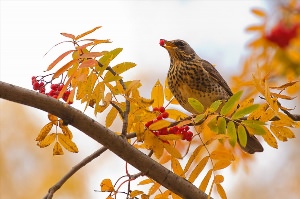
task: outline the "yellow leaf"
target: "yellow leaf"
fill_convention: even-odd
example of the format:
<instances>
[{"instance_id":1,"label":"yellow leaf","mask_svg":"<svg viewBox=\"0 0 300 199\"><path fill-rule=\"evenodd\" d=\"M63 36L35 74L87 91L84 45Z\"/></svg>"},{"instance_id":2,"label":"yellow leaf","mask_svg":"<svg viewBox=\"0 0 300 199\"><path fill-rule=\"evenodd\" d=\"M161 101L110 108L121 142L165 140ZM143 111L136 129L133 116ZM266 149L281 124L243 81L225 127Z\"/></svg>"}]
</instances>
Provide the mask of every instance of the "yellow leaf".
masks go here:
<instances>
[{"instance_id":1,"label":"yellow leaf","mask_svg":"<svg viewBox=\"0 0 300 199\"><path fill-rule=\"evenodd\" d=\"M154 183L154 181L150 179L146 179L141 181L137 184L139 185L143 185L147 184Z\"/></svg>"},{"instance_id":2,"label":"yellow leaf","mask_svg":"<svg viewBox=\"0 0 300 199\"><path fill-rule=\"evenodd\" d=\"M251 10L252 13L259 17L264 17L262 18L266 17L266 13L262 10L254 8L254 9Z\"/></svg>"},{"instance_id":3,"label":"yellow leaf","mask_svg":"<svg viewBox=\"0 0 300 199\"><path fill-rule=\"evenodd\" d=\"M214 178L214 182L215 184L219 184L223 182L224 181L224 177L221 175L216 175Z\"/></svg>"},{"instance_id":4,"label":"yellow leaf","mask_svg":"<svg viewBox=\"0 0 300 199\"><path fill-rule=\"evenodd\" d=\"M214 170L210 169L205 176L202 181L199 187L200 190L204 192L205 192L205 191L207 187L212 174L212 171Z\"/></svg>"},{"instance_id":5,"label":"yellow leaf","mask_svg":"<svg viewBox=\"0 0 300 199\"><path fill-rule=\"evenodd\" d=\"M54 143L55 137L56 139L56 134L54 133L47 135L44 139L37 143L37 145L41 148L42 148L49 146L53 141Z\"/></svg>"},{"instance_id":6,"label":"yellow leaf","mask_svg":"<svg viewBox=\"0 0 300 199\"><path fill-rule=\"evenodd\" d=\"M68 137L70 139L74 138L73 137L73 134L72 133L68 127L68 126L61 124L63 123L62 120L60 120L59 125L59 126L61 129L64 135Z\"/></svg>"},{"instance_id":7,"label":"yellow leaf","mask_svg":"<svg viewBox=\"0 0 300 199\"><path fill-rule=\"evenodd\" d=\"M155 182L150 188L148 194L148 195L152 195L158 190L161 185L159 183Z\"/></svg>"},{"instance_id":8,"label":"yellow leaf","mask_svg":"<svg viewBox=\"0 0 300 199\"><path fill-rule=\"evenodd\" d=\"M158 79L154 86L151 93L151 99L155 100L154 101L152 105L153 109L155 107L159 107L163 106L164 102L164 97L163 88L159 80Z\"/></svg>"},{"instance_id":9,"label":"yellow leaf","mask_svg":"<svg viewBox=\"0 0 300 199\"><path fill-rule=\"evenodd\" d=\"M37 141L41 141L45 139L45 138L48 134L52 128L53 126L53 122L50 122L47 124L41 129L39 134L35 140Z\"/></svg>"},{"instance_id":10,"label":"yellow leaf","mask_svg":"<svg viewBox=\"0 0 300 199\"><path fill-rule=\"evenodd\" d=\"M93 58L102 56L105 52L91 52L87 51L89 52L84 53L79 56L81 58Z\"/></svg>"},{"instance_id":11,"label":"yellow leaf","mask_svg":"<svg viewBox=\"0 0 300 199\"><path fill-rule=\"evenodd\" d=\"M265 26L263 25L252 25L248 27L247 26L246 31L257 31L261 32L265 31Z\"/></svg>"},{"instance_id":12,"label":"yellow leaf","mask_svg":"<svg viewBox=\"0 0 300 199\"><path fill-rule=\"evenodd\" d=\"M172 169L176 175L177 174L179 176L185 177L184 176L184 172L179 162L176 158L171 158L171 165Z\"/></svg>"},{"instance_id":13,"label":"yellow leaf","mask_svg":"<svg viewBox=\"0 0 300 199\"><path fill-rule=\"evenodd\" d=\"M164 143L163 142L163 146L169 154L173 157L178 159L182 159L182 157L180 153L177 149L172 146L170 145L172 144Z\"/></svg>"},{"instance_id":14,"label":"yellow leaf","mask_svg":"<svg viewBox=\"0 0 300 199\"><path fill-rule=\"evenodd\" d=\"M234 158L233 154L228 151L224 151L216 150L212 152L211 151L210 157L211 159L220 160L228 160L233 161L234 159Z\"/></svg>"},{"instance_id":15,"label":"yellow leaf","mask_svg":"<svg viewBox=\"0 0 300 199\"><path fill-rule=\"evenodd\" d=\"M185 167L184 172L187 172L190 167L192 163L200 153L200 152L203 147L203 145L199 145L193 152L188 161Z\"/></svg>"},{"instance_id":16,"label":"yellow leaf","mask_svg":"<svg viewBox=\"0 0 300 199\"><path fill-rule=\"evenodd\" d=\"M128 70L136 66L136 64L131 62L124 62L119 64L118 64L112 67L112 69L116 74L117 75L119 75ZM107 79L105 78L109 79L113 77L114 76L109 70L105 75L104 79Z\"/></svg>"},{"instance_id":17,"label":"yellow leaf","mask_svg":"<svg viewBox=\"0 0 300 199\"><path fill-rule=\"evenodd\" d=\"M156 113L152 112L146 112L142 117L141 115L140 121L142 122L146 122L156 119L154 118L158 118L157 117Z\"/></svg>"},{"instance_id":18,"label":"yellow leaf","mask_svg":"<svg viewBox=\"0 0 300 199\"><path fill-rule=\"evenodd\" d=\"M149 126L149 129L152 130L157 130L167 127L169 127L171 123L169 121L165 120L159 120L155 122Z\"/></svg>"},{"instance_id":19,"label":"yellow leaf","mask_svg":"<svg viewBox=\"0 0 300 199\"><path fill-rule=\"evenodd\" d=\"M220 195L221 199L227 199L227 197L225 191L222 186L221 184L216 184L218 194Z\"/></svg>"},{"instance_id":20,"label":"yellow leaf","mask_svg":"<svg viewBox=\"0 0 300 199\"><path fill-rule=\"evenodd\" d=\"M296 98L297 97L286 96L288 95L279 94L271 92L270 93L271 95L277 98L279 98L287 100L292 100Z\"/></svg>"},{"instance_id":21,"label":"yellow leaf","mask_svg":"<svg viewBox=\"0 0 300 199\"><path fill-rule=\"evenodd\" d=\"M278 128L277 126L278 131L280 131L280 134L285 137L288 138L295 138L295 136L291 129L290 129L286 127L279 126Z\"/></svg>"},{"instance_id":22,"label":"yellow leaf","mask_svg":"<svg viewBox=\"0 0 300 199\"><path fill-rule=\"evenodd\" d=\"M265 112L269 107L269 106L266 102L265 104L261 104L258 109L257 109L250 114L247 119L250 120L257 120L262 117L265 113Z\"/></svg>"},{"instance_id":23,"label":"yellow leaf","mask_svg":"<svg viewBox=\"0 0 300 199\"><path fill-rule=\"evenodd\" d=\"M275 138L265 126L264 129L265 127L265 132L267 132L263 135L262 136L266 143L270 146L277 149L278 147L278 146L277 142Z\"/></svg>"},{"instance_id":24,"label":"yellow leaf","mask_svg":"<svg viewBox=\"0 0 300 199\"><path fill-rule=\"evenodd\" d=\"M161 135L157 136L162 140L166 140L164 141L169 140L180 140L182 137L182 135L176 134L169 134L167 135Z\"/></svg>"},{"instance_id":25,"label":"yellow leaf","mask_svg":"<svg viewBox=\"0 0 300 199\"><path fill-rule=\"evenodd\" d=\"M294 85L295 84L299 82L299 80L295 81L293 81L282 85L280 86L270 86L270 88L279 90L283 90Z\"/></svg>"},{"instance_id":26,"label":"yellow leaf","mask_svg":"<svg viewBox=\"0 0 300 199\"><path fill-rule=\"evenodd\" d=\"M56 142L53 149L53 155L63 155L64 153L61 146L58 142Z\"/></svg>"},{"instance_id":27,"label":"yellow leaf","mask_svg":"<svg viewBox=\"0 0 300 199\"><path fill-rule=\"evenodd\" d=\"M137 136L137 140L138 142L142 142L144 139L145 126L144 125L142 122L139 122L135 124L134 127L134 132L135 132Z\"/></svg>"},{"instance_id":28,"label":"yellow leaf","mask_svg":"<svg viewBox=\"0 0 300 199\"><path fill-rule=\"evenodd\" d=\"M135 198L135 197L144 193L143 191L135 190L130 192L130 196L131 198Z\"/></svg>"},{"instance_id":29,"label":"yellow leaf","mask_svg":"<svg viewBox=\"0 0 300 199\"><path fill-rule=\"evenodd\" d=\"M226 121L224 117L219 117L217 123L218 129L218 133L221 134L225 134L226 130Z\"/></svg>"},{"instance_id":30,"label":"yellow leaf","mask_svg":"<svg viewBox=\"0 0 300 199\"><path fill-rule=\"evenodd\" d=\"M114 187L110 179L103 179L100 185L101 189L101 192L112 192L114 191Z\"/></svg>"},{"instance_id":31,"label":"yellow leaf","mask_svg":"<svg viewBox=\"0 0 300 199\"><path fill-rule=\"evenodd\" d=\"M149 195L143 194L141 195L141 199L149 199L150 198Z\"/></svg>"},{"instance_id":32,"label":"yellow leaf","mask_svg":"<svg viewBox=\"0 0 300 199\"><path fill-rule=\"evenodd\" d=\"M193 183L199 175L206 165L208 161L209 157L210 156L205 156L198 164L194 169L190 175L188 181L191 181L189 182Z\"/></svg>"},{"instance_id":33,"label":"yellow leaf","mask_svg":"<svg viewBox=\"0 0 300 199\"><path fill-rule=\"evenodd\" d=\"M173 96L172 92L171 92L169 87L168 84L168 78L166 78L165 83L165 97L167 101L168 101L172 100Z\"/></svg>"},{"instance_id":34,"label":"yellow leaf","mask_svg":"<svg viewBox=\"0 0 300 199\"><path fill-rule=\"evenodd\" d=\"M110 51L104 54L99 60L100 65L103 65L100 67L96 68L97 71L100 76L101 76L108 66L111 61L124 49L120 48L117 48L115 49Z\"/></svg>"},{"instance_id":35,"label":"yellow leaf","mask_svg":"<svg viewBox=\"0 0 300 199\"><path fill-rule=\"evenodd\" d=\"M150 131L148 130L145 131L144 143L147 149L153 150L155 157L159 159L162 156L164 147L163 146L162 142Z\"/></svg>"},{"instance_id":36,"label":"yellow leaf","mask_svg":"<svg viewBox=\"0 0 300 199\"><path fill-rule=\"evenodd\" d=\"M75 37L75 40L77 40L91 33L100 28L102 27L100 26L98 26L94 28L79 35Z\"/></svg>"},{"instance_id":37,"label":"yellow leaf","mask_svg":"<svg viewBox=\"0 0 300 199\"><path fill-rule=\"evenodd\" d=\"M56 135L58 135L58 140L63 147L69 151L74 153L78 153L78 149L75 143L65 135L60 133Z\"/></svg>"},{"instance_id":38,"label":"yellow leaf","mask_svg":"<svg viewBox=\"0 0 300 199\"><path fill-rule=\"evenodd\" d=\"M183 199L181 197L172 192L171 195L172 195L172 199Z\"/></svg>"},{"instance_id":39,"label":"yellow leaf","mask_svg":"<svg viewBox=\"0 0 300 199\"><path fill-rule=\"evenodd\" d=\"M223 169L227 167L231 164L231 161L227 160L219 160L219 161L215 163L213 169L214 171Z\"/></svg>"},{"instance_id":40,"label":"yellow leaf","mask_svg":"<svg viewBox=\"0 0 300 199\"><path fill-rule=\"evenodd\" d=\"M274 110L273 110L269 108L270 109L268 109L265 111L261 113L261 117L258 119L263 122L267 122L273 118L274 116L275 118L275 114Z\"/></svg>"},{"instance_id":41,"label":"yellow leaf","mask_svg":"<svg viewBox=\"0 0 300 199\"><path fill-rule=\"evenodd\" d=\"M110 127L111 126L113 122L116 118L118 114L118 110L116 108L112 107L110 111L108 113L106 117L106 119L105 123L106 127Z\"/></svg>"},{"instance_id":42,"label":"yellow leaf","mask_svg":"<svg viewBox=\"0 0 300 199\"><path fill-rule=\"evenodd\" d=\"M55 125L57 125L58 119L58 117L49 113L48 114L48 119Z\"/></svg>"},{"instance_id":43,"label":"yellow leaf","mask_svg":"<svg viewBox=\"0 0 300 199\"><path fill-rule=\"evenodd\" d=\"M130 83L126 88L125 95L128 96L129 96L129 95L133 89L136 89L141 85L140 80L134 80L130 82Z\"/></svg>"},{"instance_id":44,"label":"yellow leaf","mask_svg":"<svg viewBox=\"0 0 300 199\"><path fill-rule=\"evenodd\" d=\"M196 99L192 98L188 98L188 102L193 108L197 113L202 113L204 111L204 107L201 102Z\"/></svg>"},{"instance_id":45,"label":"yellow leaf","mask_svg":"<svg viewBox=\"0 0 300 199\"><path fill-rule=\"evenodd\" d=\"M287 141L287 138L282 135L281 134L279 130L276 126L272 125L270 125L270 128L273 133L278 139L279 140L284 142Z\"/></svg>"},{"instance_id":46,"label":"yellow leaf","mask_svg":"<svg viewBox=\"0 0 300 199\"><path fill-rule=\"evenodd\" d=\"M187 116L186 114L180 111L173 109L167 109L166 112L168 112L169 116L169 118L174 120L177 121L181 119L186 118Z\"/></svg>"}]
</instances>

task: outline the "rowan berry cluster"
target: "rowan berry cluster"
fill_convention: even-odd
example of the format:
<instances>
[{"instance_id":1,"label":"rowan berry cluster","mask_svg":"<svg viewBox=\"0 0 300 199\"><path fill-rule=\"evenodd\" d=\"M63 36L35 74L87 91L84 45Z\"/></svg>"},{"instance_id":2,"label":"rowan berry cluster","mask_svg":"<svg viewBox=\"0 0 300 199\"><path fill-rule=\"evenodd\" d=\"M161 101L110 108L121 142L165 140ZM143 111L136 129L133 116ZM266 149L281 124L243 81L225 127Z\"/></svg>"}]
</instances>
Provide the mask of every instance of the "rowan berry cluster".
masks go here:
<instances>
[{"instance_id":1,"label":"rowan berry cluster","mask_svg":"<svg viewBox=\"0 0 300 199\"><path fill-rule=\"evenodd\" d=\"M279 47L284 48L288 46L291 40L297 36L297 32L299 27L300 27L300 24L296 24L288 25L283 22L280 22L274 26L270 32L271 33L266 34L265 38L270 41L277 44Z\"/></svg>"},{"instance_id":2,"label":"rowan berry cluster","mask_svg":"<svg viewBox=\"0 0 300 199\"><path fill-rule=\"evenodd\" d=\"M45 94L54 98L57 99L60 92L65 85L62 83L56 84L52 84L52 81L50 82L46 82L43 78L39 79L38 80L36 76L33 76L32 79L32 85L34 90L38 90L40 93ZM70 90L66 90L63 94L62 98L66 103L70 94ZM50 83L50 91L46 93L46 85L48 84ZM69 101L68 103L71 104L73 103Z\"/></svg>"},{"instance_id":3,"label":"rowan berry cluster","mask_svg":"<svg viewBox=\"0 0 300 199\"><path fill-rule=\"evenodd\" d=\"M185 126L187 125L179 127L175 126L168 128L167 127L157 130L151 130L152 133L157 136L161 135L176 134L181 135L183 140L191 141L193 136L193 134L190 130L189 132L189 126ZM169 113L165 111L165 108L163 107L156 107L152 110L155 111L160 112L156 119L149 121L145 124L145 127L149 128L151 124L152 124L160 120L165 119L169 117Z\"/></svg>"}]
</instances>

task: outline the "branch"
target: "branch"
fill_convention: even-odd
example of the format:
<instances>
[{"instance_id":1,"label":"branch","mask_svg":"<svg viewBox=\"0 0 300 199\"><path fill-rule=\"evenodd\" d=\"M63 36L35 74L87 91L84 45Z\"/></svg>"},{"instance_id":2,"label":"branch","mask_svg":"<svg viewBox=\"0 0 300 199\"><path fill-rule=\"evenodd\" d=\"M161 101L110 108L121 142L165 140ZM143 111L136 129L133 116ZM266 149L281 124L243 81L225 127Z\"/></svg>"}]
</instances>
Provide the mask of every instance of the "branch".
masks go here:
<instances>
[{"instance_id":1,"label":"branch","mask_svg":"<svg viewBox=\"0 0 300 199\"><path fill-rule=\"evenodd\" d=\"M207 195L185 179L175 174L146 155L129 144L126 139L124 139L91 118L87 116L80 111L55 99L39 93L0 81L0 98L33 107L55 115L62 119L99 143L106 147L114 153L150 178L156 181L166 188L185 199L191 199L195 198L200 199L207 199Z\"/></svg>"},{"instance_id":2,"label":"branch","mask_svg":"<svg viewBox=\"0 0 300 199\"><path fill-rule=\"evenodd\" d=\"M108 149L106 147L102 147L96 151L92 154L84 159L79 163L75 166L53 186L49 189L47 195L42 199L52 199L55 192L59 189L60 189L63 184L73 175L80 169L87 164L99 156Z\"/></svg>"}]
</instances>

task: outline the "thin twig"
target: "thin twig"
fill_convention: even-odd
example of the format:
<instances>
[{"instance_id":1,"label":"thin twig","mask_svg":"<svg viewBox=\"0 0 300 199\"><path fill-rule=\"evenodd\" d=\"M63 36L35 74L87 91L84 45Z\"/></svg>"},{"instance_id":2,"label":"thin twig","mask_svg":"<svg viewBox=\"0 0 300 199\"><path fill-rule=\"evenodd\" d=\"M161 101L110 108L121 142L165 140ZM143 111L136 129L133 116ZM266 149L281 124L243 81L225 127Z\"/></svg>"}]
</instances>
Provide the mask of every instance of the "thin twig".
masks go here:
<instances>
[{"instance_id":1,"label":"thin twig","mask_svg":"<svg viewBox=\"0 0 300 199\"><path fill-rule=\"evenodd\" d=\"M116 105L112 100L110 103L114 108L116 108L122 118L123 120L124 118L124 113L120 107Z\"/></svg>"},{"instance_id":2,"label":"thin twig","mask_svg":"<svg viewBox=\"0 0 300 199\"><path fill-rule=\"evenodd\" d=\"M60 189L63 184L72 176L80 169L87 164L93 160L98 157L104 152L108 149L106 147L102 147L96 151L92 154L85 158L71 169L68 173L64 176L53 186L49 189L47 195L42 199L52 199L55 192L59 189Z\"/></svg>"}]
</instances>

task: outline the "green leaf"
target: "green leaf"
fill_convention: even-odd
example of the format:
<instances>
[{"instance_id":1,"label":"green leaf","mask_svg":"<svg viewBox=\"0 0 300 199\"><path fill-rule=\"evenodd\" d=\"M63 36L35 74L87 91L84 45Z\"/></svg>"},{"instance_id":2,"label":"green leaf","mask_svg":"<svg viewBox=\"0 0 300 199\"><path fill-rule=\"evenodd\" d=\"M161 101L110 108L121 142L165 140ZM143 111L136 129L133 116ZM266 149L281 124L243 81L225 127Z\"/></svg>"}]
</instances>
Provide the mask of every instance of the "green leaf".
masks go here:
<instances>
[{"instance_id":1,"label":"green leaf","mask_svg":"<svg viewBox=\"0 0 300 199\"><path fill-rule=\"evenodd\" d=\"M122 50L122 48L117 48L104 54L99 60L99 61L102 65L102 67L97 67L97 71L99 74L99 76L101 76L106 68L107 68L109 64Z\"/></svg>"},{"instance_id":2,"label":"green leaf","mask_svg":"<svg viewBox=\"0 0 300 199\"><path fill-rule=\"evenodd\" d=\"M230 97L228 101L226 102L222 108L220 113L223 115L225 115L229 113L239 100L243 92L244 91L240 91L234 94L234 95Z\"/></svg>"},{"instance_id":3,"label":"green leaf","mask_svg":"<svg viewBox=\"0 0 300 199\"><path fill-rule=\"evenodd\" d=\"M215 116L208 124L208 126L213 132L218 133L217 119Z\"/></svg>"},{"instance_id":4,"label":"green leaf","mask_svg":"<svg viewBox=\"0 0 300 199\"><path fill-rule=\"evenodd\" d=\"M232 146L235 146L237 139L236 129L235 125L233 121L229 121L227 125L227 133L230 138L229 141Z\"/></svg>"},{"instance_id":5,"label":"green leaf","mask_svg":"<svg viewBox=\"0 0 300 199\"><path fill-rule=\"evenodd\" d=\"M118 64L113 67L112 68L113 71L118 75L119 75L128 70L131 68L135 67L136 65L135 63L129 62L124 62L119 64ZM105 74L104 79L104 80L107 79L112 78L116 75L114 75L109 71Z\"/></svg>"},{"instance_id":6,"label":"green leaf","mask_svg":"<svg viewBox=\"0 0 300 199\"><path fill-rule=\"evenodd\" d=\"M114 81L120 81L118 80L122 79L122 77L118 75L114 76L110 76L104 77L103 81L104 83L108 83Z\"/></svg>"},{"instance_id":7,"label":"green leaf","mask_svg":"<svg viewBox=\"0 0 300 199\"><path fill-rule=\"evenodd\" d=\"M265 124L264 123L260 121L254 120L246 120L242 122L251 133L259 135L264 135L266 133L264 128L261 126Z\"/></svg>"},{"instance_id":8,"label":"green leaf","mask_svg":"<svg viewBox=\"0 0 300 199\"><path fill-rule=\"evenodd\" d=\"M218 133L221 134L225 134L226 130L226 122L225 118L221 117L219 117L218 120L217 124L218 128Z\"/></svg>"},{"instance_id":9,"label":"green leaf","mask_svg":"<svg viewBox=\"0 0 300 199\"><path fill-rule=\"evenodd\" d=\"M239 125L238 128L238 134L239 142L243 148L244 147L245 147L247 143L247 134L245 128L241 125Z\"/></svg>"},{"instance_id":10,"label":"green leaf","mask_svg":"<svg viewBox=\"0 0 300 199\"><path fill-rule=\"evenodd\" d=\"M217 111L221 104L222 104L222 100L218 100L214 102L213 102L210 107L210 111L213 112Z\"/></svg>"},{"instance_id":11,"label":"green leaf","mask_svg":"<svg viewBox=\"0 0 300 199\"><path fill-rule=\"evenodd\" d=\"M189 103L193 108L195 110L199 113L202 113L204 111L204 107L201 103L201 102L196 99L192 98L188 98L188 101Z\"/></svg>"},{"instance_id":12,"label":"green leaf","mask_svg":"<svg viewBox=\"0 0 300 199\"><path fill-rule=\"evenodd\" d=\"M247 107L241 109L237 111L232 115L231 119L236 120L234 119L238 119L245 116L246 115L251 113L257 109L257 107L258 109L260 105L258 104L255 104L251 105Z\"/></svg>"},{"instance_id":13,"label":"green leaf","mask_svg":"<svg viewBox=\"0 0 300 199\"><path fill-rule=\"evenodd\" d=\"M195 123L197 123L202 120L205 116L205 114L200 114L196 116L194 120Z\"/></svg>"}]
</instances>

